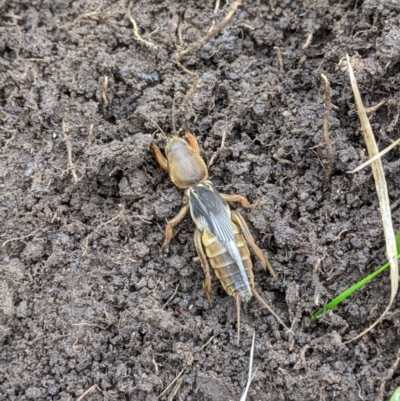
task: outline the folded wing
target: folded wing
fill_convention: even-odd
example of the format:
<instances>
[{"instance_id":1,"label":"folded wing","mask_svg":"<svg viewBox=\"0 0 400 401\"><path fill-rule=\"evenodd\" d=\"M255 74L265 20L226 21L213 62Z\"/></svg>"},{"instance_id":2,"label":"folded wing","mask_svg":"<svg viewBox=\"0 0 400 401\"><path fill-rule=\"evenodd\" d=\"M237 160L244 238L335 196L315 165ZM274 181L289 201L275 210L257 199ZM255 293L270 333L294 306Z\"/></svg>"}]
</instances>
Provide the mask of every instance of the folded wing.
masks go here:
<instances>
[{"instance_id":1,"label":"folded wing","mask_svg":"<svg viewBox=\"0 0 400 401\"><path fill-rule=\"evenodd\" d=\"M206 231L215 236L218 240L222 242L238 267L244 286L251 292L250 285L240 255L238 248L235 241L235 237L232 224L230 210L228 205L221 197L214 186L210 181L206 181L198 185L187 190L192 218L198 229L202 232Z\"/></svg>"}]
</instances>

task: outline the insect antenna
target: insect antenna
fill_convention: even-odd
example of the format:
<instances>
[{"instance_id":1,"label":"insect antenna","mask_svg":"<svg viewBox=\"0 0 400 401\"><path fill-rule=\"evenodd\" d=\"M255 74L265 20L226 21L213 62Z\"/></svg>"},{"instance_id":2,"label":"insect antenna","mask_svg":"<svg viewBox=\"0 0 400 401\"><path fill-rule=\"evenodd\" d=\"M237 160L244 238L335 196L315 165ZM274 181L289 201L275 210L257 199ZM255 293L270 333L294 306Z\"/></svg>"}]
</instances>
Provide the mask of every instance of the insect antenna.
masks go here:
<instances>
[{"instance_id":1,"label":"insect antenna","mask_svg":"<svg viewBox=\"0 0 400 401\"><path fill-rule=\"evenodd\" d=\"M154 120L149 116L145 113L142 112L141 114L148 120L154 124L158 129L162 135L165 140L168 140L168 138L164 131L162 129L157 123L155 120Z\"/></svg>"}]
</instances>

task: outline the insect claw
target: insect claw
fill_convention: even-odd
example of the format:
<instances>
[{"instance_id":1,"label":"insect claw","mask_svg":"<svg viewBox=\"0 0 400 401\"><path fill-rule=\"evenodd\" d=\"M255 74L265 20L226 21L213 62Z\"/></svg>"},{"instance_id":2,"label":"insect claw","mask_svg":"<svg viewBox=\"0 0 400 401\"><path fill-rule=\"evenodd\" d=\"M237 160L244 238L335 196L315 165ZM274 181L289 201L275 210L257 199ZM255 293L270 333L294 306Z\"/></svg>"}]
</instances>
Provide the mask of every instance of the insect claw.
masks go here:
<instances>
[{"instance_id":1,"label":"insect claw","mask_svg":"<svg viewBox=\"0 0 400 401\"><path fill-rule=\"evenodd\" d=\"M168 239L166 239L160 249L160 253L165 252L163 253L168 253L169 251L169 246L170 240Z\"/></svg>"},{"instance_id":2,"label":"insect claw","mask_svg":"<svg viewBox=\"0 0 400 401\"><path fill-rule=\"evenodd\" d=\"M213 306L211 299L210 294L206 292L207 299L209 306L209 308L212 308Z\"/></svg>"}]
</instances>

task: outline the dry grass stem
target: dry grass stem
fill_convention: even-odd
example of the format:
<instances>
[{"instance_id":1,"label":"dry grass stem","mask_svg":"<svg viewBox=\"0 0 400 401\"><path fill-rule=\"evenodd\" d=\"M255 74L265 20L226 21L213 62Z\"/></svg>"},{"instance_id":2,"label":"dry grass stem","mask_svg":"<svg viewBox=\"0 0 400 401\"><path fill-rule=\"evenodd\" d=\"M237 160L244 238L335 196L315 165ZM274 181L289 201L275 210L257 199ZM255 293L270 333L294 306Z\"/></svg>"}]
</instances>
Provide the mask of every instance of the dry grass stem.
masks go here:
<instances>
[{"instance_id":1,"label":"dry grass stem","mask_svg":"<svg viewBox=\"0 0 400 401\"><path fill-rule=\"evenodd\" d=\"M376 111L377 110L382 106L386 104L388 101L389 100L385 99L383 100L377 104L368 108L365 108L365 112L368 114L369 114Z\"/></svg>"},{"instance_id":2,"label":"dry grass stem","mask_svg":"<svg viewBox=\"0 0 400 401\"><path fill-rule=\"evenodd\" d=\"M93 124L91 124L89 128L88 142L88 146L90 147L92 143L93 133Z\"/></svg>"},{"instance_id":3,"label":"dry grass stem","mask_svg":"<svg viewBox=\"0 0 400 401\"><path fill-rule=\"evenodd\" d=\"M210 32L213 28L215 25L215 18L218 12L220 5L220 0L216 0L215 4L214 13L214 17L212 22L211 27L210 27L208 32Z\"/></svg>"},{"instance_id":4,"label":"dry grass stem","mask_svg":"<svg viewBox=\"0 0 400 401\"><path fill-rule=\"evenodd\" d=\"M359 171L367 166L376 160L380 158L391 150L399 144L400 144L400 138L394 142L383 150L365 162L358 166L358 167L351 171L348 172L350 173L354 173Z\"/></svg>"},{"instance_id":5,"label":"dry grass stem","mask_svg":"<svg viewBox=\"0 0 400 401\"><path fill-rule=\"evenodd\" d=\"M136 22L132 16L130 11L128 11L128 16L133 27L133 35L136 40L140 43L151 49L156 49L159 47L153 43L149 41L144 39L140 36L138 26Z\"/></svg>"},{"instance_id":6,"label":"dry grass stem","mask_svg":"<svg viewBox=\"0 0 400 401\"><path fill-rule=\"evenodd\" d=\"M367 333L379 323L387 313L394 302L398 289L398 277L399 273L398 264L396 242L392 222L390 206L388 192L384 173L380 157L371 163L376 188L383 225L383 229L386 243L387 255L390 266L391 292L390 301L388 306L377 320L367 329L348 342L355 340ZM362 100L351 64L350 57L346 55L347 59L349 75L358 113L360 120L368 153L370 158L374 158L379 152L372 130L371 126L362 103Z\"/></svg>"},{"instance_id":7,"label":"dry grass stem","mask_svg":"<svg viewBox=\"0 0 400 401\"><path fill-rule=\"evenodd\" d=\"M105 113L109 103L107 98L108 80L108 76L105 76L104 79L102 95L103 105L103 113Z\"/></svg>"},{"instance_id":8,"label":"dry grass stem","mask_svg":"<svg viewBox=\"0 0 400 401\"><path fill-rule=\"evenodd\" d=\"M257 371L258 367L256 369L253 374L252 370L254 353L255 337L255 331L254 331L252 340L252 344L250 353L249 368L248 375L248 379L245 390L244 390L242 395L240 399L240 401L246 401L247 395L252 381Z\"/></svg>"},{"instance_id":9,"label":"dry grass stem","mask_svg":"<svg viewBox=\"0 0 400 401\"><path fill-rule=\"evenodd\" d=\"M314 30L311 30L311 31L307 37L306 41L302 47L303 50L305 50L310 46L313 39Z\"/></svg>"},{"instance_id":10,"label":"dry grass stem","mask_svg":"<svg viewBox=\"0 0 400 401\"><path fill-rule=\"evenodd\" d=\"M104 226L121 217L123 220L124 218L124 214L125 210L123 205L119 205L120 210L117 215L116 215L112 218L109 220L105 222L100 224L96 229L96 230Z\"/></svg>"},{"instance_id":11,"label":"dry grass stem","mask_svg":"<svg viewBox=\"0 0 400 401\"><path fill-rule=\"evenodd\" d=\"M278 59L278 64L280 72L284 72L284 66L282 53L280 48L276 46L274 48L275 52L276 51Z\"/></svg>"},{"instance_id":12,"label":"dry grass stem","mask_svg":"<svg viewBox=\"0 0 400 401\"><path fill-rule=\"evenodd\" d=\"M178 374L175 378L163 391L157 398L158 399L162 397L175 382L177 382L184 372L186 368L183 368Z\"/></svg>"},{"instance_id":13,"label":"dry grass stem","mask_svg":"<svg viewBox=\"0 0 400 401\"><path fill-rule=\"evenodd\" d=\"M96 327L102 329L100 330L105 330L109 327L103 327L96 324L89 323L85 322L80 323L72 324L74 326L83 326Z\"/></svg>"},{"instance_id":14,"label":"dry grass stem","mask_svg":"<svg viewBox=\"0 0 400 401\"><path fill-rule=\"evenodd\" d=\"M391 206L391 211L395 210L400 204L400 198L396 200Z\"/></svg>"},{"instance_id":15,"label":"dry grass stem","mask_svg":"<svg viewBox=\"0 0 400 401\"><path fill-rule=\"evenodd\" d=\"M171 296L162 307L161 309L163 309L172 301L176 294L179 288L179 282L175 289L172 295Z\"/></svg>"},{"instance_id":16,"label":"dry grass stem","mask_svg":"<svg viewBox=\"0 0 400 401\"><path fill-rule=\"evenodd\" d=\"M183 381L183 377L180 377L177 381L174 387L169 395L167 399L167 401L171 401L173 400L175 396L178 392L181 386Z\"/></svg>"},{"instance_id":17,"label":"dry grass stem","mask_svg":"<svg viewBox=\"0 0 400 401\"><path fill-rule=\"evenodd\" d=\"M69 172L70 170L74 180L75 185L78 181L78 177L76 172L76 168L72 160L72 146L70 137L65 123L63 120L62 125L62 129L64 138L66 142L68 158L68 170Z\"/></svg>"}]
</instances>

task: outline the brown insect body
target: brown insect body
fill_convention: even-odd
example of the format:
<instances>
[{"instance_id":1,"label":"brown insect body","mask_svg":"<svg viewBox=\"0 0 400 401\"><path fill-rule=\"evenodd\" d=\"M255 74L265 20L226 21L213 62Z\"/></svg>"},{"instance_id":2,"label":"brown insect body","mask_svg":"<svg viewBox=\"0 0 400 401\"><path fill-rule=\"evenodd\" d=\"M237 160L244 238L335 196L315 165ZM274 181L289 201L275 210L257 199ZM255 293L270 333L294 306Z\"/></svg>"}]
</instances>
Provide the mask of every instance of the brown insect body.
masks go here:
<instances>
[{"instance_id":1,"label":"brown insect body","mask_svg":"<svg viewBox=\"0 0 400 401\"><path fill-rule=\"evenodd\" d=\"M245 302L249 301L252 296L251 292L243 281L236 262L232 257L222 242L217 238L211 234L205 231L202 235L202 241L207 255L217 277L220 281L227 294L234 297L239 294L241 300ZM233 224L233 230L235 238L235 242L239 251L241 260L244 266L245 271L250 287L254 287L254 277L252 269L253 268L248 247L243 236L241 234L237 225Z\"/></svg>"},{"instance_id":2,"label":"brown insect body","mask_svg":"<svg viewBox=\"0 0 400 401\"><path fill-rule=\"evenodd\" d=\"M238 334L239 341L240 315L240 301L246 302L250 300L253 295L286 327L279 317L274 313L254 288L254 279L249 249L249 244L261 261L264 268L268 268L272 275L276 276L267 259L255 243L244 220L238 212L230 210L227 202L239 201L243 207L250 207L248 201L242 195L227 195L219 193L208 179L208 170L199 153L199 148L196 138L187 130L185 134L186 140L175 136L169 138L165 149L166 159L162 154L160 150L154 143L150 146L155 158L163 169L167 171L173 183L179 188L185 190L183 206L177 216L167 223L166 236L163 248L167 247L173 236L173 227L183 220L189 210L196 227L194 238L195 247L205 274L204 288L210 305L211 282L210 263L227 294L235 297L237 306Z\"/></svg>"},{"instance_id":3,"label":"brown insect body","mask_svg":"<svg viewBox=\"0 0 400 401\"><path fill-rule=\"evenodd\" d=\"M208 178L208 171L204 161L196 151L191 148L185 140L174 136L168 143L165 149L168 165L168 172L172 181L178 188L183 189L199 184Z\"/></svg>"}]
</instances>

